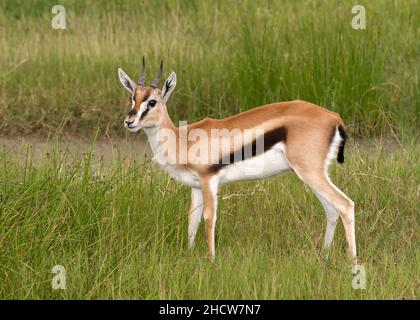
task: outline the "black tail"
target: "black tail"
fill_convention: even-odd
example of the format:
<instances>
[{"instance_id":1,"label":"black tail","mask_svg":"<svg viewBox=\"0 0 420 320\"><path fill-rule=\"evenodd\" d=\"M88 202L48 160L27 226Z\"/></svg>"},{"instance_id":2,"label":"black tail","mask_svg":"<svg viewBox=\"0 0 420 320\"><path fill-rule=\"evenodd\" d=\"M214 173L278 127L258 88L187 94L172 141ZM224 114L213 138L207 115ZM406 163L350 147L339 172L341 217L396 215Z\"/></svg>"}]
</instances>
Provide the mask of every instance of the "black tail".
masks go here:
<instances>
[{"instance_id":1,"label":"black tail","mask_svg":"<svg viewBox=\"0 0 420 320\"><path fill-rule=\"evenodd\" d=\"M338 127L339 134L342 139L342 140L339 146L337 157L337 161L340 163L344 163L344 149L347 138L347 135L344 129L340 124Z\"/></svg>"}]
</instances>

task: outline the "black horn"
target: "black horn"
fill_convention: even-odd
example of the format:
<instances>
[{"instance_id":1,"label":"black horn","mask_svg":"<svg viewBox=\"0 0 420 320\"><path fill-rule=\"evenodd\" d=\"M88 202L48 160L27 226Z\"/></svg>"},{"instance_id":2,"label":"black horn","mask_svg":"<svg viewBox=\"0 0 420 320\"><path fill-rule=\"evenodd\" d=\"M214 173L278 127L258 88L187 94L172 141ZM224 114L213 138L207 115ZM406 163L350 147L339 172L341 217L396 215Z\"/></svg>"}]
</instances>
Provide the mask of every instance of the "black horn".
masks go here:
<instances>
[{"instance_id":1,"label":"black horn","mask_svg":"<svg viewBox=\"0 0 420 320\"><path fill-rule=\"evenodd\" d=\"M142 69L141 67L140 77L138 83L139 85L144 86L145 78L145 60L143 55L142 62Z\"/></svg>"},{"instance_id":2,"label":"black horn","mask_svg":"<svg viewBox=\"0 0 420 320\"><path fill-rule=\"evenodd\" d=\"M150 87L155 88L157 88L158 85L163 72L163 61L161 61L160 65L160 69L158 73L153 81L150 85Z\"/></svg>"}]
</instances>

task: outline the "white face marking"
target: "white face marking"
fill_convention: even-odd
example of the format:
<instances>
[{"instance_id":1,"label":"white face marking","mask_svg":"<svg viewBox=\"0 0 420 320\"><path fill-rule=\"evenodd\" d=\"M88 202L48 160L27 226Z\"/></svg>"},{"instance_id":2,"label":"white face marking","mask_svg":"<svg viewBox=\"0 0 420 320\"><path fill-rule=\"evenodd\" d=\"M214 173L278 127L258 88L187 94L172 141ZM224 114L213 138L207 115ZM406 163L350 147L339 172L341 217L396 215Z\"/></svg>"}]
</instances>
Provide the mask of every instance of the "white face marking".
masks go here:
<instances>
[{"instance_id":1,"label":"white face marking","mask_svg":"<svg viewBox=\"0 0 420 320\"><path fill-rule=\"evenodd\" d=\"M141 128L139 124L139 116L137 112L136 116L126 116L124 120L124 126L128 131L132 132L136 132L140 130ZM134 95L132 95L131 100L131 110L133 110L135 105L135 102Z\"/></svg>"},{"instance_id":2,"label":"white face marking","mask_svg":"<svg viewBox=\"0 0 420 320\"><path fill-rule=\"evenodd\" d=\"M141 115L143 115L143 113L147 111L147 113L148 115L154 113L158 106L158 98L156 94L154 93L152 93L147 100L143 102L140 104L140 108L138 114L141 123ZM153 100L157 101L156 102L155 106L151 106L150 107L149 102ZM141 126L144 128L144 125Z\"/></svg>"},{"instance_id":3,"label":"white face marking","mask_svg":"<svg viewBox=\"0 0 420 320\"><path fill-rule=\"evenodd\" d=\"M146 111L147 107L147 101L145 101L140 104L140 108L138 113L140 116Z\"/></svg>"},{"instance_id":4,"label":"white face marking","mask_svg":"<svg viewBox=\"0 0 420 320\"><path fill-rule=\"evenodd\" d=\"M138 113L133 117L132 115L131 117L127 116L126 117L124 121L124 126L128 131L132 132L136 132L140 130L141 129L141 125L139 123L139 115Z\"/></svg>"}]
</instances>

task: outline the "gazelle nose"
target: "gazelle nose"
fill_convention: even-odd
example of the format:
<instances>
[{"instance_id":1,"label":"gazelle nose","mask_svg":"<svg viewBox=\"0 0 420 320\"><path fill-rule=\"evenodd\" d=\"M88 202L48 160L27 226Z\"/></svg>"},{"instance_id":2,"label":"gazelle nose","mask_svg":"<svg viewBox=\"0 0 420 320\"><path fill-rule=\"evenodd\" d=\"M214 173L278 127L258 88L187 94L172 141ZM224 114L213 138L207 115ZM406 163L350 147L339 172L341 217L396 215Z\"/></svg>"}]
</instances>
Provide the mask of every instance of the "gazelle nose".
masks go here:
<instances>
[{"instance_id":1,"label":"gazelle nose","mask_svg":"<svg viewBox=\"0 0 420 320\"><path fill-rule=\"evenodd\" d=\"M131 121L125 120L125 122L128 126L132 124L134 121L135 120Z\"/></svg>"}]
</instances>

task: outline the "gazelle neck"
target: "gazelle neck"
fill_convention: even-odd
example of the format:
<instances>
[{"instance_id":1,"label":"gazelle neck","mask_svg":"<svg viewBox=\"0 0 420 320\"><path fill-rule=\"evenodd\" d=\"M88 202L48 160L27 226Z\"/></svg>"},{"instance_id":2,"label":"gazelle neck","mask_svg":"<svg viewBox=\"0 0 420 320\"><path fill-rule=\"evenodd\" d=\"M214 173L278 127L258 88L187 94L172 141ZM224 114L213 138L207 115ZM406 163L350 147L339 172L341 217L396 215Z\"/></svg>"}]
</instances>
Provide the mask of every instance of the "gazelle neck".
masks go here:
<instances>
[{"instance_id":1,"label":"gazelle neck","mask_svg":"<svg viewBox=\"0 0 420 320\"><path fill-rule=\"evenodd\" d=\"M175 126L170 117L168 113L165 104L164 108L163 116L159 124L155 126L151 127L146 127L143 129L148 137L148 141L150 145L154 158L160 165L168 165L168 157L172 156L171 154L167 155L163 155L163 148L167 148L168 142L163 139L161 135L163 131L172 132L175 140L173 143L177 143L178 139L178 135L179 129Z\"/></svg>"}]
</instances>

